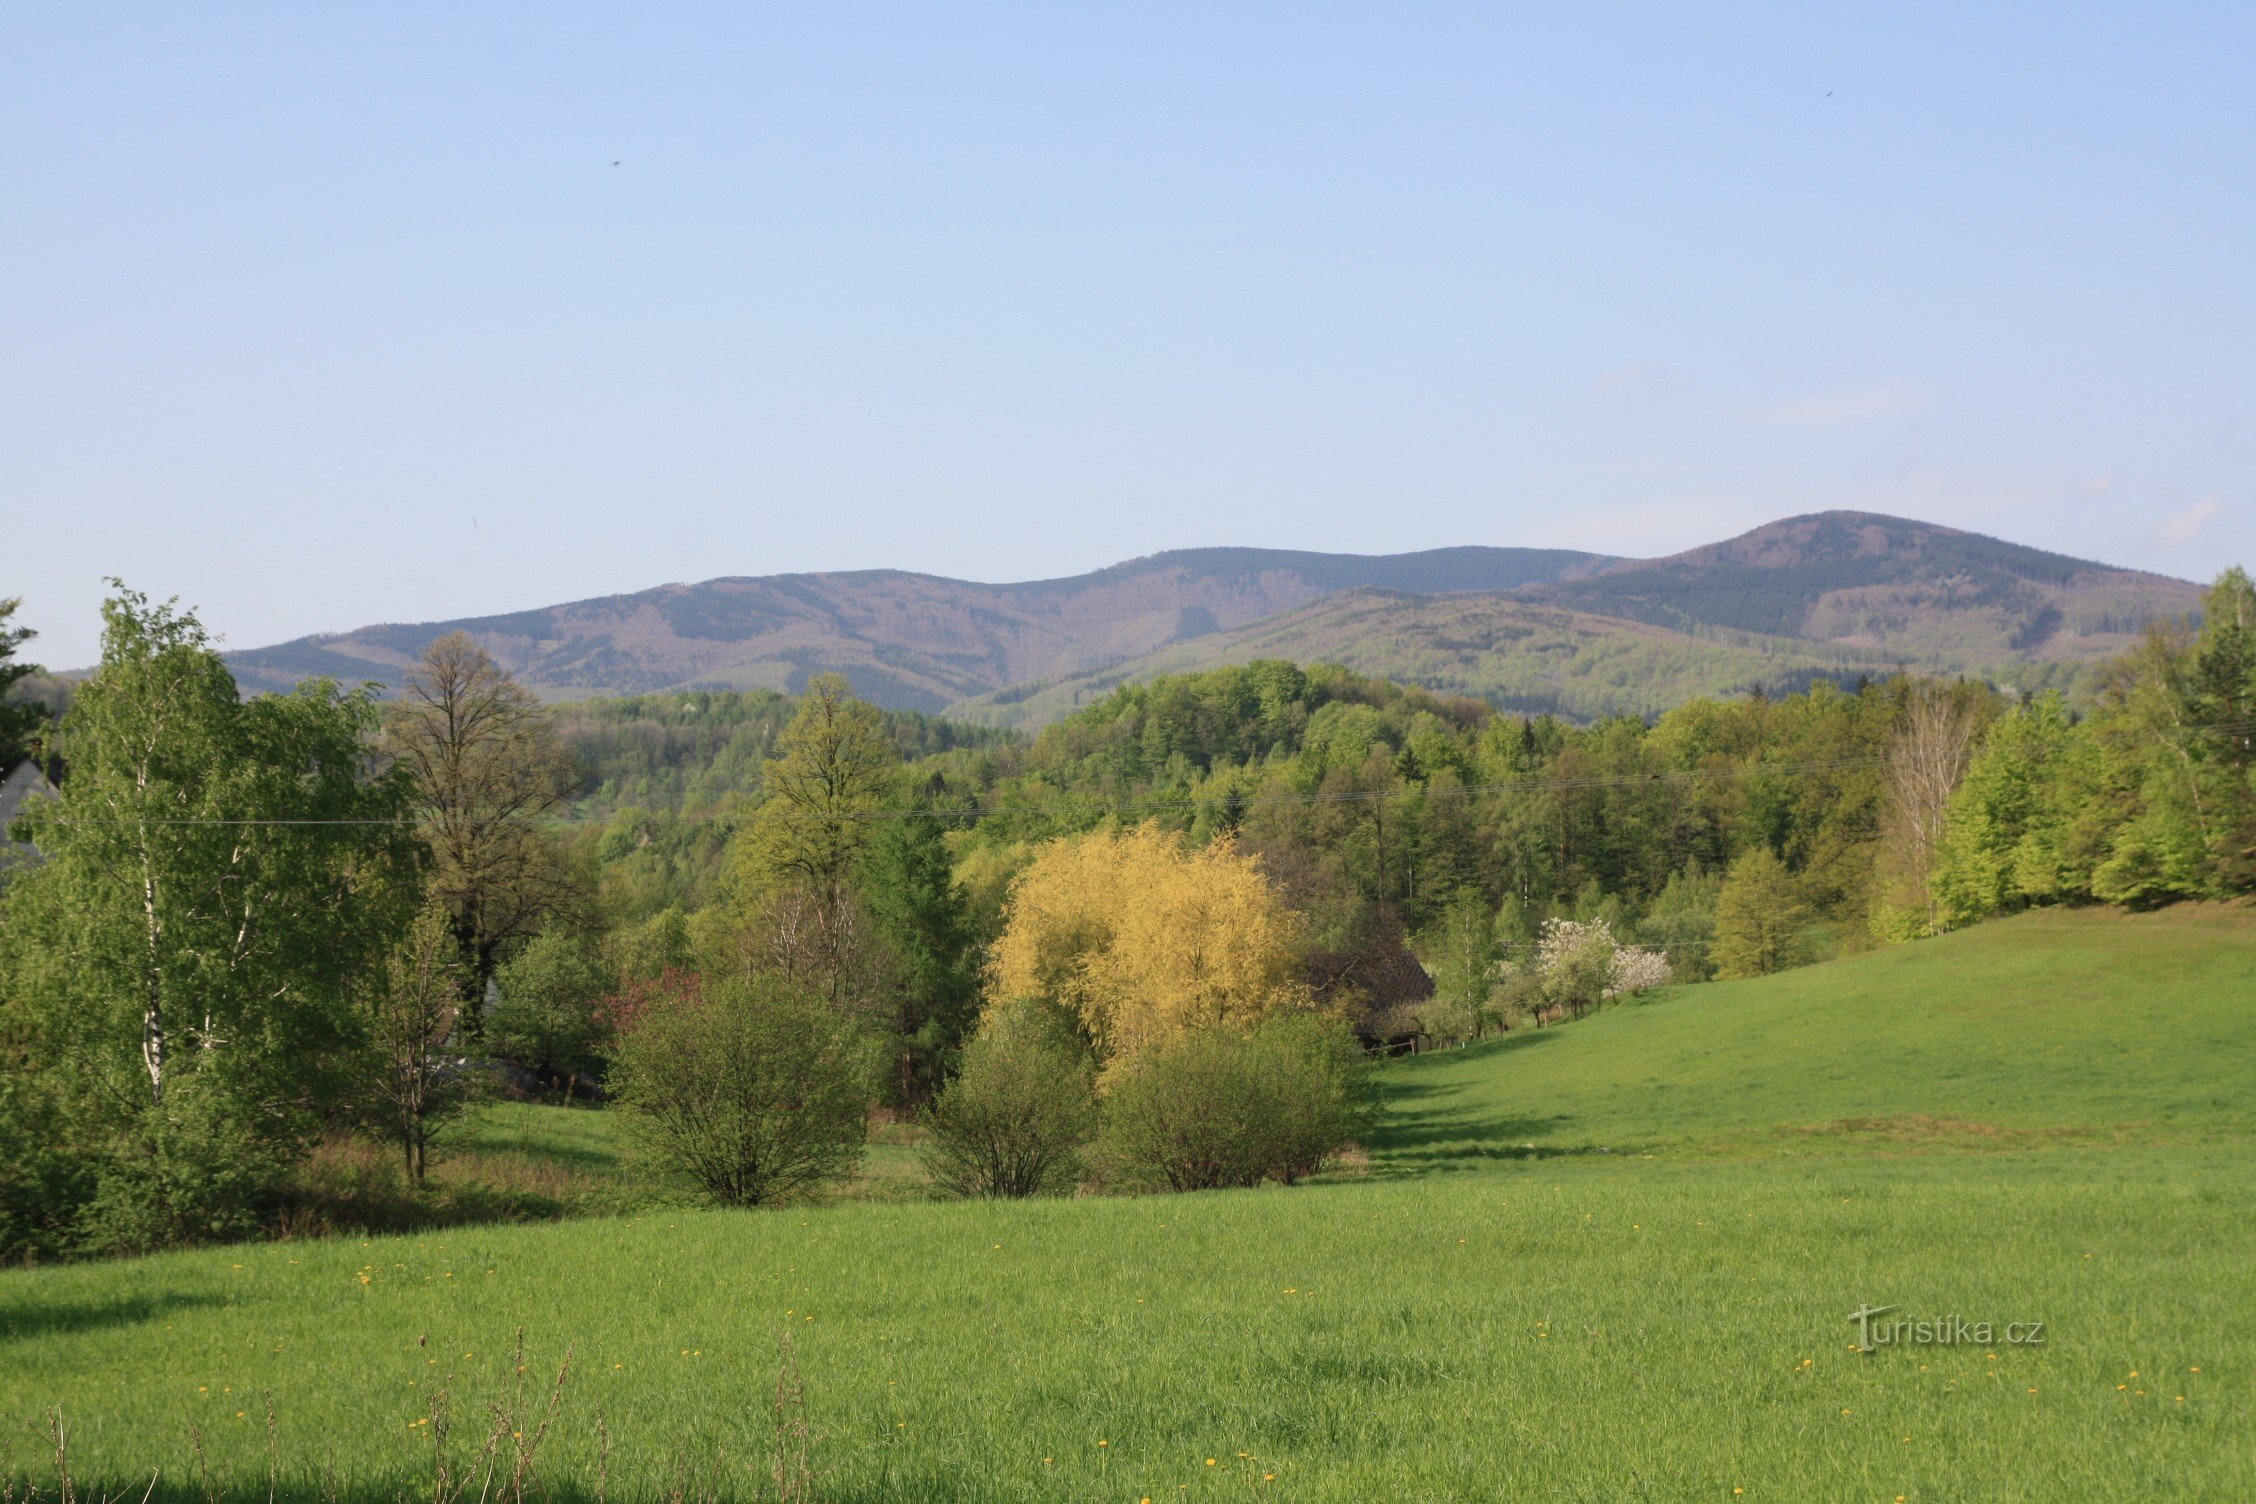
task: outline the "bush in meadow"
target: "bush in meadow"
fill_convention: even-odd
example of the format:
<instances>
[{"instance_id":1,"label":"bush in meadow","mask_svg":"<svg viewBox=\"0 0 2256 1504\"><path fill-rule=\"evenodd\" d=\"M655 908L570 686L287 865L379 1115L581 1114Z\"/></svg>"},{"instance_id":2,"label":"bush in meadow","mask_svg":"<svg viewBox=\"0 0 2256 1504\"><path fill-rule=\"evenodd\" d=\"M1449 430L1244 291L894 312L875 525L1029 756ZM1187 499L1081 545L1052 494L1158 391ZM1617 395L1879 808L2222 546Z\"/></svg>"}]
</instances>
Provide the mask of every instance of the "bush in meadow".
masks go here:
<instances>
[{"instance_id":1,"label":"bush in meadow","mask_svg":"<svg viewBox=\"0 0 2256 1504\"><path fill-rule=\"evenodd\" d=\"M1196 1030L1122 1061L1107 1073L1095 1158L1108 1185L1127 1190L1186 1191L1302 1180L1356 1135L1366 1114L1358 1052L1351 1034L1338 1024L1304 1013L1266 1019L1247 1034L1217 1026Z\"/></svg>"},{"instance_id":2,"label":"bush in meadow","mask_svg":"<svg viewBox=\"0 0 2256 1504\"><path fill-rule=\"evenodd\" d=\"M1080 1154L1095 1132L1094 1069L1069 1019L1037 999L1009 1002L992 1009L964 1050L957 1075L925 1115L928 1138L924 1157L937 1185L963 1196L1020 1197L1071 1190L1078 1179Z\"/></svg>"},{"instance_id":3,"label":"bush in meadow","mask_svg":"<svg viewBox=\"0 0 2256 1504\"><path fill-rule=\"evenodd\" d=\"M218 1071L191 1071L175 1074L162 1103L144 1109L130 1131L118 1134L95 1164L94 1191L75 1228L78 1249L93 1254L140 1254L188 1244L231 1241L255 1236L281 1205L293 1165L303 1156L304 1143L228 1090Z\"/></svg>"},{"instance_id":4,"label":"bush in meadow","mask_svg":"<svg viewBox=\"0 0 2256 1504\"><path fill-rule=\"evenodd\" d=\"M749 1206L791 1199L851 1173L860 1161L867 1134L871 1072L868 1046L837 1013L764 977L681 988L639 1016L617 1047L612 1085L641 1153L662 1172L697 1187L718 1205Z\"/></svg>"}]
</instances>

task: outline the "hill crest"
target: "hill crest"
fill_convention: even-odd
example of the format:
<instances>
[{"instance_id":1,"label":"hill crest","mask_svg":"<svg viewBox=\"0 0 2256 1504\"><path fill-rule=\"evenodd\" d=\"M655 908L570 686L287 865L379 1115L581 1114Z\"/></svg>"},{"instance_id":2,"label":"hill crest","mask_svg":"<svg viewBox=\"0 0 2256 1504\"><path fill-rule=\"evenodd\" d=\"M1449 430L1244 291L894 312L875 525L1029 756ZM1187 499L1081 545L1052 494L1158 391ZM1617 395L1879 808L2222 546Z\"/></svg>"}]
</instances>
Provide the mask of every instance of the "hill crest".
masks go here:
<instances>
[{"instance_id":1,"label":"hill crest","mask_svg":"<svg viewBox=\"0 0 2256 1504\"><path fill-rule=\"evenodd\" d=\"M1174 549L1073 576L992 585L894 569L731 576L482 617L371 626L229 655L247 689L282 688L312 675L395 684L430 638L460 628L544 697L573 698L697 687L796 691L815 671L843 671L864 696L886 706L1030 725L1071 708L1093 687L1255 656L1324 659L1525 709L1546 706L1574 714L1657 708L1687 693L1858 668L1988 673L2020 666L2087 663L2121 650L2148 621L2194 610L2196 586L1946 527L1870 513L1835 511L1788 518L1682 553L1642 561L1571 550L1465 546L1377 556L1245 547ZM1612 686L1603 696L1560 694L1596 674Z\"/></svg>"}]
</instances>

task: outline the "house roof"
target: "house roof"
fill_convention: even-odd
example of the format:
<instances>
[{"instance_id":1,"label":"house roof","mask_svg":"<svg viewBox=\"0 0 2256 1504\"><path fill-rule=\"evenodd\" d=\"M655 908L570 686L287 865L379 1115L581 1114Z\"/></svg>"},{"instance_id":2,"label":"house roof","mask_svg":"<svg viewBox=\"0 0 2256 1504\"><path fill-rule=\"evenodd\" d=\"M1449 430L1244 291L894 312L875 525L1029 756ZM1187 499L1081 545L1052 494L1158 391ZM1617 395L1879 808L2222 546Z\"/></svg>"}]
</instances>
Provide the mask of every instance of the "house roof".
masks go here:
<instances>
[{"instance_id":1,"label":"house roof","mask_svg":"<svg viewBox=\"0 0 2256 1504\"><path fill-rule=\"evenodd\" d=\"M7 825L21 813L27 800L33 797L52 793L52 788L38 764L26 759L0 778L0 837L4 837Z\"/></svg>"}]
</instances>

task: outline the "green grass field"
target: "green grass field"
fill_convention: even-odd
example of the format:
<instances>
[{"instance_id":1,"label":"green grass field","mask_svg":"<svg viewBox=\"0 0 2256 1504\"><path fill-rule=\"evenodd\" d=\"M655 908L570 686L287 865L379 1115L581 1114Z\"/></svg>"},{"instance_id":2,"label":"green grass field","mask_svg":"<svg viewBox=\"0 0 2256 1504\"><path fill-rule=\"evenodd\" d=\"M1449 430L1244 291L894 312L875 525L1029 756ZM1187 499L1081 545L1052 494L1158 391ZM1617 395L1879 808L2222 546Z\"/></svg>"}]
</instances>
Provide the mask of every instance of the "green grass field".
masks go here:
<instances>
[{"instance_id":1,"label":"green grass field","mask_svg":"<svg viewBox=\"0 0 2256 1504\"><path fill-rule=\"evenodd\" d=\"M0 1416L14 1439L13 1472L52 1480L29 1427L60 1405L76 1471L105 1487L197 1499L190 1426L231 1498L266 1496L266 1394L274 1398L282 1498L431 1496L433 1392L446 1387L474 1444L521 1327L537 1383L573 1348L560 1419L538 1455L538 1481L560 1498L595 1498L600 1411L611 1499L667 1498L683 1457L728 1453L728 1497L758 1497L743 1460L766 1448L782 1333L798 1354L824 1500L1284 1499L2019 1500L2256 1498L2256 913L2190 908L2155 915L2041 914L1758 982L1689 988L1571 1025L1389 1066L1390 1121L1362 1171L1292 1190L991 1205L878 1201L741 1214L655 1208L611 1219L463 1228L415 1237L280 1243L0 1275ZM1852 1349L1856 1307L2045 1326L2042 1344ZM518 1111L480 1126L481 1141L576 1154L593 1174L612 1153L601 1114Z\"/></svg>"}]
</instances>

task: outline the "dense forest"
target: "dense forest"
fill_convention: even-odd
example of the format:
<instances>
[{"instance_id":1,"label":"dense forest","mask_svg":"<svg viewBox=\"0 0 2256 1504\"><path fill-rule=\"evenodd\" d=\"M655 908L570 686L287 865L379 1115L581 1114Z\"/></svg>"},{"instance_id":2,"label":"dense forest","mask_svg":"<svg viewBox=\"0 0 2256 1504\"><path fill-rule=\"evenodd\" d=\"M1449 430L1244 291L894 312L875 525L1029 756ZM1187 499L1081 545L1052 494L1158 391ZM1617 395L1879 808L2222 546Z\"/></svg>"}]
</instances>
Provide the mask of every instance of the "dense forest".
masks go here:
<instances>
[{"instance_id":1,"label":"dense forest","mask_svg":"<svg viewBox=\"0 0 2256 1504\"><path fill-rule=\"evenodd\" d=\"M1011 878L1045 842L1114 824L1153 821L1202 844L1223 835L1258 855L1305 915L1318 950L1404 935L1427 956L1477 910L1504 951L1532 948L1546 918L1598 919L1666 946L1682 977L1704 976L1715 903L1728 871L1754 853L1774 859L1805 923L1804 954L1916 937L2026 903L2088 900L2147 903L2237 891L2248 884L2247 580L2236 570L2213 590L2203 628L2159 627L2080 699L1902 677L1813 682L1799 694L1697 700L1651 719L1526 717L1329 667L1267 661L1127 686L1029 740L948 729L912 716L885 718L898 758L884 812L939 826L980 933L994 933ZM745 725L738 742L698 753L695 777L659 779L643 746L680 745L676 712L620 714L634 735L568 729L594 790L591 825L576 832L617 933L679 924L719 899L732 832L763 799L758 771L785 707L772 697L698 696L677 713ZM567 710L566 728L598 713L639 701Z\"/></svg>"}]
</instances>

